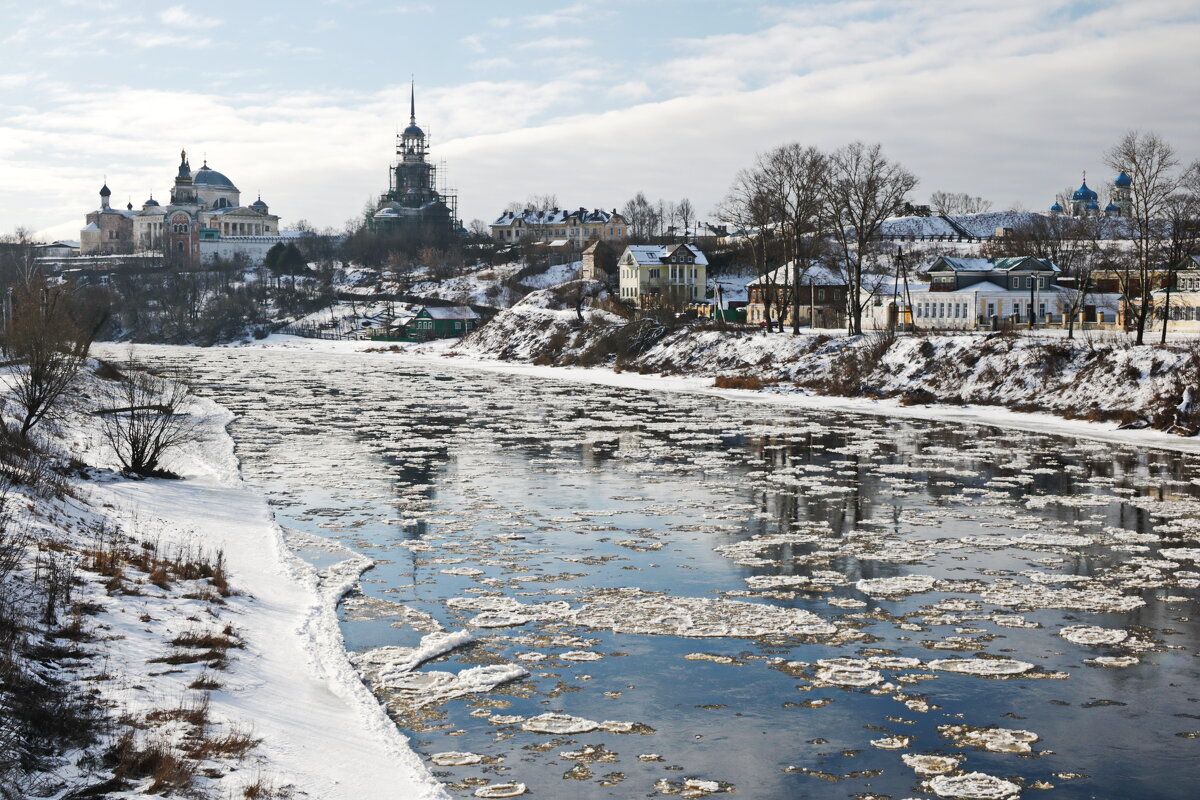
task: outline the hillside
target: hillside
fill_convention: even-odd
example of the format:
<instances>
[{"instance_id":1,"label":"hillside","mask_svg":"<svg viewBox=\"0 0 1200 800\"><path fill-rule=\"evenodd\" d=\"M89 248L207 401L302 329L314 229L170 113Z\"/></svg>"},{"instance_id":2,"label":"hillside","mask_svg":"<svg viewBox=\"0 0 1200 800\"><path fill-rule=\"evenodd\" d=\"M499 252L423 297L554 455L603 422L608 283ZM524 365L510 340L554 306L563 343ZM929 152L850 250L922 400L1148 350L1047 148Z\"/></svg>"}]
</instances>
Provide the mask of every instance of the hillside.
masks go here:
<instances>
[{"instance_id":1,"label":"hillside","mask_svg":"<svg viewBox=\"0 0 1200 800\"><path fill-rule=\"evenodd\" d=\"M582 324L569 301L570 284L552 292L536 292L467 338L451 351L471 356L561 366L603 367L647 373L712 377L719 385L769 391L897 398L902 402L989 405L1134 426L1149 426L1191 436L1200 426L1200 349L1188 344L1134 347L1119 333L1075 339L995 333L925 333L891 338L881 333L847 337L724 329L703 321L680 325L644 319L631 323L609 310L586 310Z\"/></svg>"}]
</instances>

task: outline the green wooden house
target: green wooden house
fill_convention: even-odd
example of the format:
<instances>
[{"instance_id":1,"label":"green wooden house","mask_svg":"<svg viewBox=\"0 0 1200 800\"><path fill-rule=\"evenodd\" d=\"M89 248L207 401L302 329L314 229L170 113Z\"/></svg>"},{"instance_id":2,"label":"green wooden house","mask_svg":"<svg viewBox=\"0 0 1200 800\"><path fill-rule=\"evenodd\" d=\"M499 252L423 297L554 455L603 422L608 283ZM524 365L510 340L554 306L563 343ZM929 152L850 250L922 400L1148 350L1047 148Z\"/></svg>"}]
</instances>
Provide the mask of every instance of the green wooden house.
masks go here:
<instances>
[{"instance_id":1,"label":"green wooden house","mask_svg":"<svg viewBox=\"0 0 1200 800\"><path fill-rule=\"evenodd\" d=\"M389 335L388 339L412 342L421 342L435 339L461 337L476 329L481 321L480 315L469 307L461 306L440 307L424 306Z\"/></svg>"}]
</instances>

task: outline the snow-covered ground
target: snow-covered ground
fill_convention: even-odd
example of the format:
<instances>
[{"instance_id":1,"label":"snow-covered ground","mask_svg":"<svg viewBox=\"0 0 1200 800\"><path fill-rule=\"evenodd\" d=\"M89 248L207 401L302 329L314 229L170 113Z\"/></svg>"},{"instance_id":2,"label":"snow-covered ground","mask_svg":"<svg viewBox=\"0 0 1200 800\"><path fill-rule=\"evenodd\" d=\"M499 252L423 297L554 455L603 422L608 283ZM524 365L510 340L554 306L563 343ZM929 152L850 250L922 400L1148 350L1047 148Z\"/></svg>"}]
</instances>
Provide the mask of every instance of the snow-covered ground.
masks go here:
<instances>
[{"instance_id":1,"label":"snow-covered ground","mask_svg":"<svg viewBox=\"0 0 1200 800\"><path fill-rule=\"evenodd\" d=\"M58 500L22 494L23 523L34 526L69 560L80 556L75 607L92 609L81 620L88 657L74 671L74 679L95 688L116 715L130 720L138 746L158 743L186 749L199 736L240 736L249 746L244 758L201 757L192 781L198 796L240 797L255 784L283 791L243 796L332 798L440 798L446 796L356 674L345 653L335 614L336 603L371 563L352 554L319 573L289 552L264 498L242 482L227 427L233 415L210 401L195 399L191 412L201 425L198 439L163 462L181 480L137 480L120 475L85 399L64 422L59 445L92 467L85 477L68 481L75 499ZM213 562L220 553L231 592L221 598L207 580L147 575L125 562L116 581L88 567L102 537L121 552L190 553ZM63 764L48 796L60 797L104 779L104 770ZM225 658L199 658L196 649L179 643L191 635L220 637ZM132 776L124 787L107 786L105 797L142 797L155 778ZM179 710L207 708L205 724L188 728ZM80 398L95 397L101 380L89 373L79 387Z\"/></svg>"}]
</instances>

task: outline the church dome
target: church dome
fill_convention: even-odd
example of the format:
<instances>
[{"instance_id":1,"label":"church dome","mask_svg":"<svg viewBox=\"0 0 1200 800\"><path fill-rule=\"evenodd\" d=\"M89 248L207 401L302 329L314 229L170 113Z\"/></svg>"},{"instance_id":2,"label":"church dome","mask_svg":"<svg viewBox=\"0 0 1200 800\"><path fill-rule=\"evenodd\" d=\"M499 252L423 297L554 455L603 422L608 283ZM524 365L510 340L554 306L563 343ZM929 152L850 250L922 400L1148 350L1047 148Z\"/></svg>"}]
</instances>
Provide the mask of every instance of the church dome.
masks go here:
<instances>
[{"instance_id":1,"label":"church dome","mask_svg":"<svg viewBox=\"0 0 1200 800\"><path fill-rule=\"evenodd\" d=\"M99 193L101 197L107 197L111 196L111 191L105 182Z\"/></svg>"},{"instance_id":2,"label":"church dome","mask_svg":"<svg viewBox=\"0 0 1200 800\"><path fill-rule=\"evenodd\" d=\"M1120 188L1129 188L1132 184L1131 178L1122 170L1114 182L1114 186Z\"/></svg>"},{"instance_id":3,"label":"church dome","mask_svg":"<svg viewBox=\"0 0 1200 800\"><path fill-rule=\"evenodd\" d=\"M194 185L207 187L211 188L236 190L236 187L228 177L221 173L210 168L206 164L192 176Z\"/></svg>"},{"instance_id":4,"label":"church dome","mask_svg":"<svg viewBox=\"0 0 1200 800\"><path fill-rule=\"evenodd\" d=\"M424 133L422 129L415 124L410 124L403 132L402 137L424 137Z\"/></svg>"},{"instance_id":5,"label":"church dome","mask_svg":"<svg viewBox=\"0 0 1200 800\"><path fill-rule=\"evenodd\" d=\"M1095 210L1099 210L1098 203L1094 200L1092 200L1087 203L1086 208L1088 211Z\"/></svg>"},{"instance_id":6,"label":"church dome","mask_svg":"<svg viewBox=\"0 0 1200 800\"><path fill-rule=\"evenodd\" d=\"M256 208L267 209L268 205L259 197L256 201L251 204L251 208Z\"/></svg>"},{"instance_id":7,"label":"church dome","mask_svg":"<svg viewBox=\"0 0 1200 800\"><path fill-rule=\"evenodd\" d=\"M1114 212L1119 211L1119 207L1114 204L1115 203L1110 202L1105 208L1105 212Z\"/></svg>"},{"instance_id":8,"label":"church dome","mask_svg":"<svg viewBox=\"0 0 1200 800\"><path fill-rule=\"evenodd\" d=\"M1079 188L1072 194L1072 199L1078 201L1094 201L1098 200L1098 194L1087 186L1086 181L1084 181Z\"/></svg>"},{"instance_id":9,"label":"church dome","mask_svg":"<svg viewBox=\"0 0 1200 800\"><path fill-rule=\"evenodd\" d=\"M1064 210L1061 204L1056 202L1048 209L1052 212L1061 212Z\"/></svg>"},{"instance_id":10,"label":"church dome","mask_svg":"<svg viewBox=\"0 0 1200 800\"><path fill-rule=\"evenodd\" d=\"M159 206L160 205L157 201L150 197L143 205L147 207Z\"/></svg>"}]
</instances>

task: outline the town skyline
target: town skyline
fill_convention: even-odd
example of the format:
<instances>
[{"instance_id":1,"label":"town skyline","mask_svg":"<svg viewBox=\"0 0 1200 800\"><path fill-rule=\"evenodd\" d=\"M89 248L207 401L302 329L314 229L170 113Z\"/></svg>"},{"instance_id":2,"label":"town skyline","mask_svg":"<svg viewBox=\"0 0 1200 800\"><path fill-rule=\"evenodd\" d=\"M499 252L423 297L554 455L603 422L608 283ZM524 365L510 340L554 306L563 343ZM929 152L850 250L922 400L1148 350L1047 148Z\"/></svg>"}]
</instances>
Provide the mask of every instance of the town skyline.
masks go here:
<instances>
[{"instance_id":1,"label":"town skyline","mask_svg":"<svg viewBox=\"0 0 1200 800\"><path fill-rule=\"evenodd\" d=\"M446 164L449 186L458 191L462 221L493 220L507 203L553 193L565 207L619 207L639 189L653 199L690 197L701 218L709 218L736 174L760 153L791 140L831 149L852 140L875 141L922 180L912 198L923 203L932 191L970 192L1002 208L1045 209L1086 170L1091 187L1102 190L1114 179L1100 157L1126 129L1154 130L1189 160L1197 155L1194 75L1200 12L1181 2L1008 4L698 4L699 11L671 1L648 9L630 4L531 4L523 17L501 17L487 4L462 4L454 9L346 1L298 4L276 17L218 2L204 17L178 4L152 13L68 2L37 9L0 3L11 23L5 43L21 66L0 75L1 232L26 224L44 238L77 238L81 214L98 204L97 191L106 179L117 207L168 194L179 148L232 177L247 197L258 194L285 213L284 228L304 219L318 228L340 228L386 189L395 133L407 122L409 81L415 77L417 120L431 136L431 159ZM96 70L95 63L145 63L154 69ZM391 33L400 52L376 52Z\"/></svg>"}]
</instances>

